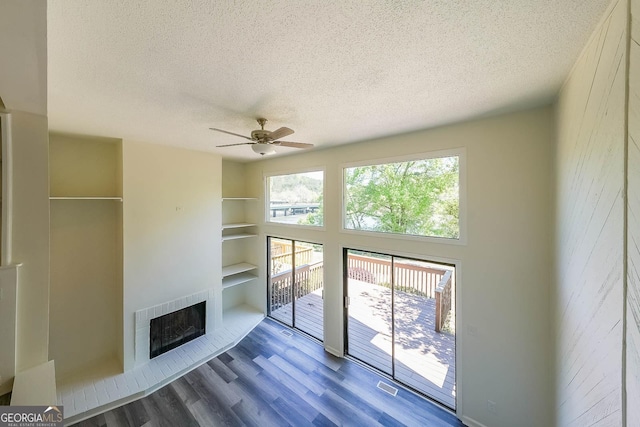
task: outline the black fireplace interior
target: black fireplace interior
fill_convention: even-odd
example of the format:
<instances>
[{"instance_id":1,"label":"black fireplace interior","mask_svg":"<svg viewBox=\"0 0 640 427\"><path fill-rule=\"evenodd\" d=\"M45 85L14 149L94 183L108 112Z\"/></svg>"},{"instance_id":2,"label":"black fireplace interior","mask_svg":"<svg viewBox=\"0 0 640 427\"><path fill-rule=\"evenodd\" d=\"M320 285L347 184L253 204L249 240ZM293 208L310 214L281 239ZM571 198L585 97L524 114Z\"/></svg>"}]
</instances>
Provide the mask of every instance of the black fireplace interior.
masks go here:
<instances>
[{"instance_id":1,"label":"black fireplace interior","mask_svg":"<svg viewBox=\"0 0 640 427\"><path fill-rule=\"evenodd\" d=\"M179 346L200 336L205 334L205 323L206 301L188 307L159 317L151 320L150 331L150 358L153 358Z\"/></svg>"}]
</instances>

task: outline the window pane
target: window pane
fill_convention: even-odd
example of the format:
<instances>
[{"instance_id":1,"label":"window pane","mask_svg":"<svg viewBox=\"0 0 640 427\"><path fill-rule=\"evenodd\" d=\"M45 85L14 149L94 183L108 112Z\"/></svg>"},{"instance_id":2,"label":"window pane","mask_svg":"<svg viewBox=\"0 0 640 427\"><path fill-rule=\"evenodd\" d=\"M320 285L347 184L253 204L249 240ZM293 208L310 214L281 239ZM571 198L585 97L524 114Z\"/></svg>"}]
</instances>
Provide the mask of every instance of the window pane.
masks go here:
<instances>
[{"instance_id":1,"label":"window pane","mask_svg":"<svg viewBox=\"0 0 640 427\"><path fill-rule=\"evenodd\" d=\"M458 239L460 234L459 227L459 156L453 156L410 161L345 168L345 229Z\"/></svg>"},{"instance_id":2,"label":"window pane","mask_svg":"<svg viewBox=\"0 0 640 427\"><path fill-rule=\"evenodd\" d=\"M301 173L275 176L268 177L268 187L269 191L268 198L269 209L267 221L271 222L315 226L323 226L323 171Z\"/></svg>"}]
</instances>

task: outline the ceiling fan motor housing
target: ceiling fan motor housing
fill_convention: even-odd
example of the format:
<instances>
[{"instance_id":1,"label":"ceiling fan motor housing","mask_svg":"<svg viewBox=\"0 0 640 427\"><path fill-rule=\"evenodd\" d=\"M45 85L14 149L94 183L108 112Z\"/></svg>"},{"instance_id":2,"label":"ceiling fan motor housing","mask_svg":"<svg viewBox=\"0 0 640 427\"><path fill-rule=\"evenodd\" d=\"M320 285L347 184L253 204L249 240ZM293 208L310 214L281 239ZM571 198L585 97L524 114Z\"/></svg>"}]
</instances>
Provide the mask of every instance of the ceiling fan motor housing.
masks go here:
<instances>
[{"instance_id":1,"label":"ceiling fan motor housing","mask_svg":"<svg viewBox=\"0 0 640 427\"><path fill-rule=\"evenodd\" d=\"M267 140L271 132L266 130L255 130L251 132L251 138L254 140L258 141Z\"/></svg>"}]
</instances>

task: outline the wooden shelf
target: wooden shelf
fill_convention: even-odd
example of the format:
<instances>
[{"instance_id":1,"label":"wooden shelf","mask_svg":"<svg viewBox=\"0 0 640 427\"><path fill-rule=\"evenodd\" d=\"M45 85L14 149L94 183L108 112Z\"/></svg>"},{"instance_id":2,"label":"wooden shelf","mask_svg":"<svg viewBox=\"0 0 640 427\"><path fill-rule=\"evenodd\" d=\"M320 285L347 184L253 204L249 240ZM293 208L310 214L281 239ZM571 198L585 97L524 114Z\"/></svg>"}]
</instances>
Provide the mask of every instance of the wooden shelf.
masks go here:
<instances>
[{"instance_id":1,"label":"wooden shelf","mask_svg":"<svg viewBox=\"0 0 640 427\"><path fill-rule=\"evenodd\" d=\"M245 272L257 269L257 266L252 264L243 262L243 263L234 264L226 266L222 268L222 277L226 277Z\"/></svg>"},{"instance_id":2,"label":"wooden shelf","mask_svg":"<svg viewBox=\"0 0 640 427\"><path fill-rule=\"evenodd\" d=\"M240 201L253 200L257 200L257 198L245 197L223 197L222 200L225 201Z\"/></svg>"},{"instance_id":3,"label":"wooden shelf","mask_svg":"<svg viewBox=\"0 0 640 427\"><path fill-rule=\"evenodd\" d=\"M257 276L248 272L237 274L229 277L223 278L222 282L222 286L223 290L251 281L257 278Z\"/></svg>"},{"instance_id":4,"label":"wooden shelf","mask_svg":"<svg viewBox=\"0 0 640 427\"><path fill-rule=\"evenodd\" d=\"M110 200L123 201L123 197L112 196L108 196L104 197L100 196L52 196L48 198L51 200Z\"/></svg>"},{"instance_id":5,"label":"wooden shelf","mask_svg":"<svg viewBox=\"0 0 640 427\"><path fill-rule=\"evenodd\" d=\"M226 229L240 228L247 227L255 226L257 224L251 223L230 223L226 224L223 224L222 227L223 230Z\"/></svg>"},{"instance_id":6,"label":"wooden shelf","mask_svg":"<svg viewBox=\"0 0 640 427\"><path fill-rule=\"evenodd\" d=\"M240 239L255 237L257 236L256 234L242 233L237 233L239 234L234 234L226 235L222 236L222 242L226 241Z\"/></svg>"}]
</instances>

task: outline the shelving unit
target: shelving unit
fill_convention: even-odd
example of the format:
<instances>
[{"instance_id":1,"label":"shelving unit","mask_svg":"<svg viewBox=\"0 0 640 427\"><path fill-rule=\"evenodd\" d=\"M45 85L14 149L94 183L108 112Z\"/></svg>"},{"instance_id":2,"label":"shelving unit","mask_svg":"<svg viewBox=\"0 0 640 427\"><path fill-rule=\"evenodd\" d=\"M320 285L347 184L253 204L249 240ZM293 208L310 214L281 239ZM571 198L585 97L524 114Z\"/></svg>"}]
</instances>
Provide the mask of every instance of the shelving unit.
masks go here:
<instances>
[{"instance_id":1,"label":"shelving unit","mask_svg":"<svg viewBox=\"0 0 640 427\"><path fill-rule=\"evenodd\" d=\"M249 227L255 226L257 224L247 223L231 223L229 224L223 224L223 230L228 229L240 228Z\"/></svg>"},{"instance_id":2,"label":"shelving unit","mask_svg":"<svg viewBox=\"0 0 640 427\"><path fill-rule=\"evenodd\" d=\"M49 357L55 360L57 377L65 377L103 360L122 360L123 279L122 154L122 140L116 139L50 133L50 139L50 266L50 326Z\"/></svg>"},{"instance_id":3,"label":"shelving unit","mask_svg":"<svg viewBox=\"0 0 640 427\"><path fill-rule=\"evenodd\" d=\"M257 270L257 266L246 262L243 262L223 267L222 274L222 284L223 290L231 287L245 283L257 278L255 271Z\"/></svg>"},{"instance_id":4,"label":"shelving unit","mask_svg":"<svg viewBox=\"0 0 640 427\"><path fill-rule=\"evenodd\" d=\"M241 239L256 237L257 236L256 234L246 233L235 233L233 234L223 235L222 237L222 241L225 242L225 241Z\"/></svg>"},{"instance_id":5,"label":"shelving unit","mask_svg":"<svg viewBox=\"0 0 640 427\"><path fill-rule=\"evenodd\" d=\"M51 200L113 200L122 202L123 198L114 196L110 197L106 197L84 196L61 197L60 197L53 196L48 198Z\"/></svg>"},{"instance_id":6,"label":"shelving unit","mask_svg":"<svg viewBox=\"0 0 640 427\"><path fill-rule=\"evenodd\" d=\"M259 315L263 312L255 307L246 304L246 292L252 292L251 286L257 284L258 272L258 267L251 259L251 252L247 246L254 243L252 239L258 236L255 230L257 224L246 221L247 211L257 199L246 197L226 197L222 198L223 220L222 231L223 253L222 284L223 325L245 315Z\"/></svg>"}]
</instances>

